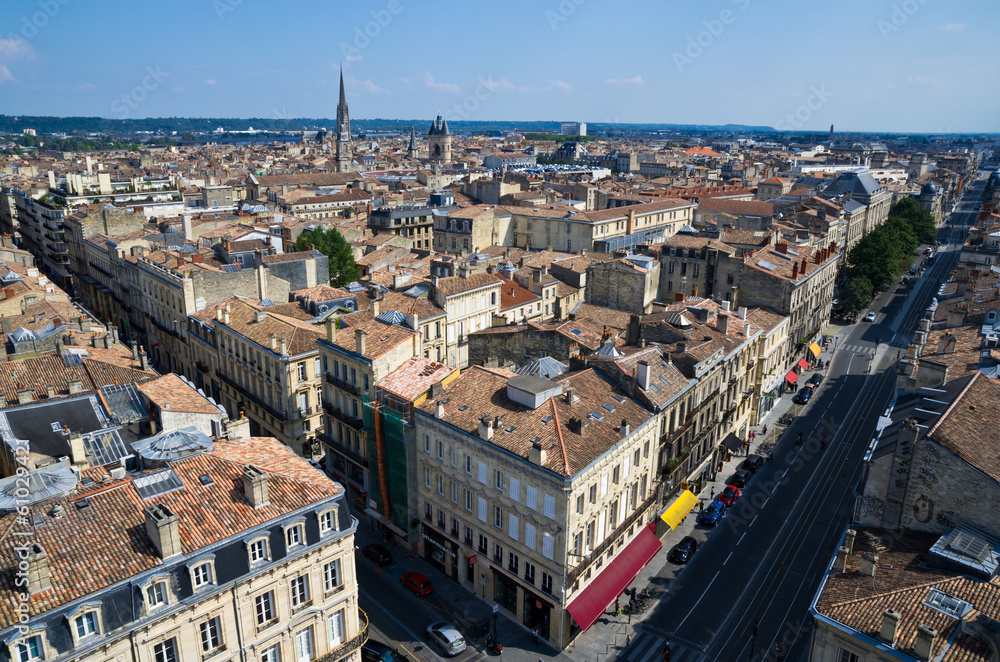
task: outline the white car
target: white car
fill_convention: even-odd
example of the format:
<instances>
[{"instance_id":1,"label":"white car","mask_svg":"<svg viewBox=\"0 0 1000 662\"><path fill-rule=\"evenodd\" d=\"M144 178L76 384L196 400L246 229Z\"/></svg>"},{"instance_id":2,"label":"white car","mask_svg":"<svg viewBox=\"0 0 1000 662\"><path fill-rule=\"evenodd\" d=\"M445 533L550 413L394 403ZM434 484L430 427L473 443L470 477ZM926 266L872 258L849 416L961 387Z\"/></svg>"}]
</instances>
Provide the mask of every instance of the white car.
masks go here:
<instances>
[{"instance_id":1,"label":"white car","mask_svg":"<svg viewBox=\"0 0 1000 662\"><path fill-rule=\"evenodd\" d=\"M437 622L427 626L427 632L430 642L436 646L445 656L450 657L460 654L466 649L466 642L455 626L445 622Z\"/></svg>"},{"instance_id":2,"label":"white car","mask_svg":"<svg viewBox=\"0 0 1000 662\"><path fill-rule=\"evenodd\" d=\"M875 312L871 312L867 314L865 318L864 318L866 322L868 322L872 323L876 321L876 316L877 316Z\"/></svg>"}]
</instances>

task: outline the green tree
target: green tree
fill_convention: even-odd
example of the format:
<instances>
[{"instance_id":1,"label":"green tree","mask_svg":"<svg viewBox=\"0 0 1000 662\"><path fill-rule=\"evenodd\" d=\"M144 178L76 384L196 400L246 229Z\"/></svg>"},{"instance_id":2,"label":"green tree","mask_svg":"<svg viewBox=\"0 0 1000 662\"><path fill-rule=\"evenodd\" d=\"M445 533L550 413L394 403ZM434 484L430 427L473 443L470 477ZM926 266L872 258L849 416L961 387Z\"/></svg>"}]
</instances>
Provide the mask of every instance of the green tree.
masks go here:
<instances>
[{"instance_id":1,"label":"green tree","mask_svg":"<svg viewBox=\"0 0 1000 662\"><path fill-rule=\"evenodd\" d=\"M308 250L310 245L329 258L329 264L330 286L340 287L357 280L360 275L360 270L355 261L350 245L339 231L333 228L318 227L310 231L302 233L298 238L295 245L296 249L300 251Z\"/></svg>"},{"instance_id":2,"label":"green tree","mask_svg":"<svg viewBox=\"0 0 1000 662\"><path fill-rule=\"evenodd\" d=\"M918 243L925 244L931 244L936 241L937 231L932 213L923 207L913 197L907 197L902 199L890 208L888 217L901 219L907 223Z\"/></svg>"},{"instance_id":3,"label":"green tree","mask_svg":"<svg viewBox=\"0 0 1000 662\"><path fill-rule=\"evenodd\" d=\"M851 279L847 285L841 290L839 298L841 307L852 316L856 315L870 305L873 299L873 292L871 282L863 275Z\"/></svg>"}]
</instances>

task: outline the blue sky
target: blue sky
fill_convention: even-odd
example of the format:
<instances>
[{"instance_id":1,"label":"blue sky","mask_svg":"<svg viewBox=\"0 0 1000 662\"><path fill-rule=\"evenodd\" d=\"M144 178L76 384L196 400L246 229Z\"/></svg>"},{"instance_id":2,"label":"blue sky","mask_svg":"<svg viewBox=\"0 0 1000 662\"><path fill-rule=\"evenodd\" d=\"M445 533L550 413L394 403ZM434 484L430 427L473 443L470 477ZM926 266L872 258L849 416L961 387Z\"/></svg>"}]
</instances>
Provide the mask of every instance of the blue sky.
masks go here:
<instances>
[{"instance_id":1,"label":"blue sky","mask_svg":"<svg viewBox=\"0 0 1000 662\"><path fill-rule=\"evenodd\" d=\"M12 115L78 115L112 117L334 117L337 98L337 67L343 62L352 118L432 118L437 112L468 120L577 120L590 122L741 123L790 128L919 132L1000 131L999 41L1000 5L993 0L946 2L939 0L843 0L833 3L752 0L682 1L506 0L502 2L393 0L313 2L246 0L175 0L167 3L69 0L5 0L0 30L0 113Z\"/></svg>"}]
</instances>

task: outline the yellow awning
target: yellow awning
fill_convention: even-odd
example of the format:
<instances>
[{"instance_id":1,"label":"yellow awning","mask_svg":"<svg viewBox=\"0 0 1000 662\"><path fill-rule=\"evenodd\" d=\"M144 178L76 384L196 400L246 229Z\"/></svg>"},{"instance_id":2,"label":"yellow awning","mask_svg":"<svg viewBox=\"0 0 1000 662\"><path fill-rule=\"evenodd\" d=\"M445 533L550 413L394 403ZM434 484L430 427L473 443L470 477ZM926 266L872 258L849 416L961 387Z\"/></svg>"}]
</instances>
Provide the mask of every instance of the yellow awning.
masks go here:
<instances>
[{"instance_id":1,"label":"yellow awning","mask_svg":"<svg viewBox=\"0 0 1000 662\"><path fill-rule=\"evenodd\" d=\"M818 357L822 351L818 343L814 342L809 346L809 350L813 353L815 357Z\"/></svg>"},{"instance_id":2,"label":"yellow awning","mask_svg":"<svg viewBox=\"0 0 1000 662\"><path fill-rule=\"evenodd\" d=\"M698 498L689 490L685 490L679 496L660 518L673 530L698 502Z\"/></svg>"}]
</instances>

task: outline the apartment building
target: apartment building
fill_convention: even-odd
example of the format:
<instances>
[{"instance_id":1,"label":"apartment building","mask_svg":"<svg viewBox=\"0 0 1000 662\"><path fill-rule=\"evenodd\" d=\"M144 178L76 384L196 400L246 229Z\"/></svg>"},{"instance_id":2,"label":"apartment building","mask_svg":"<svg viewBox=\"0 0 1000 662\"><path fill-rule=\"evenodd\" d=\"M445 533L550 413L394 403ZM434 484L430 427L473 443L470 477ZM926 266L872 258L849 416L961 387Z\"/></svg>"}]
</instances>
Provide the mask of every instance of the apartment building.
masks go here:
<instances>
[{"instance_id":1,"label":"apartment building","mask_svg":"<svg viewBox=\"0 0 1000 662\"><path fill-rule=\"evenodd\" d=\"M368 429L371 419L371 402L375 393L375 384L414 356L420 356L421 336L416 330L420 325L414 314L406 316L392 309L375 315L373 309L355 313L326 321L325 336L318 339L319 360L324 377L322 390L324 429L317 437L326 448L326 470L347 486L353 501L362 509L367 507L367 499L372 486L372 450L368 441Z\"/></svg>"},{"instance_id":2,"label":"apartment building","mask_svg":"<svg viewBox=\"0 0 1000 662\"><path fill-rule=\"evenodd\" d=\"M25 583L15 588L13 578L6 588L0 619L3 655L9 660L170 662L217 659L291 660L360 661L360 647L368 638L367 617L359 608L353 543L357 520L352 517L342 489L272 438L227 441L190 430L145 438L134 445L144 473L94 466L77 475L61 463L30 472L32 482L49 486L16 503L10 496L0 499L6 542L0 557L6 574L23 573ZM19 476L0 481L10 495ZM30 526L18 512L19 507L29 512Z\"/></svg>"},{"instance_id":3,"label":"apartment building","mask_svg":"<svg viewBox=\"0 0 1000 662\"><path fill-rule=\"evenodd\" d=\"M433 274L438 273L448 273L440 261L435 261L432 265L432 296L435 302L447 315L445 343L447 358L442 361L454 367L463 368L469 365L468 334L491 327L494 315L499 315L501 303L500 297L502 281L492 273L482 272L471 272L466 265L459 265L457 269L458 275L442 277Z\"/></svg>"},{"instance_id":4,"label":"apartment building","mask_svg":"<svg viewBox=\"0 0 1000 662\"><path fill-rule=\"evenodd\" d=\"M419 552L425 558L469 590L495 602L504 614L535 630L555 647L564 648L580 628L588 628L625 587L624 580L648 562L660 547L660 541L648 527L658 505L656 484L657 416L615 384L591 369L547 379L474 366L415 409L417 496L421 520Z\"/></svg>"},{"instance_id":5,"label":"apartment building","mask_svg":"<svg viewBox=\"0 0 1000 662\"><path fill-rule=\"evenodd\" d=\"M17 188L7 188L8 206L12 200L16 213L18 228L23 247L32 252L40 260L40 265L61 288L71 291L70 249L68 245L63 221L69 210L62 201L47 194L37 198Z\"/></svg>"},{"instance_id":6,"label":"apartment building","mask_svg":"<svg viewBox=\"0 0 1000 662\"><path fill-rule=\"evenodd\" d=\"M313 458L322 454L316 436L324 421L320 412L322 373L317 341L322 335L321 329L303 321L276 313L261 303L239 297L231 297L210 308L189 317L185 332L185 359L192 364L193 380L215 398L233 417L242 411L250 420L251 435L274 437L304 457Z\"/></svg>"},{"instance_id":7,"label":"apartment building","mask_svg":"<svg viewBox=\"0 0 1000 662\"><path fill-rule=\"evenodd\" d=\"M660 249L659 259L660 263L659 274L660 278L658 294L661 301L673 301L678 295L711 297L718 293L723 299L729 294L736 282L718 281L719 263L737 254L741 250L721 241L687 232L681 232L668 239ZM743 230L726 231L722 234L748 234L747 240L752 241L754 232Z\"/></svg>"},{"instance_id":8,"label":"apartment building","mask_svg":"<svg viewBox=\"0 0 1000 662\"><path fill-rule=\"evenodd\" d=\"M444 216L456 209L452 193L436 193L431 195L430 205L400 205L392 207L379 207L373 210L368 218L368 226L374 234L390 233L410 240L410 247L427 250L438 247L433 238L437 219Z\"/></svg>"}]
</instances>

